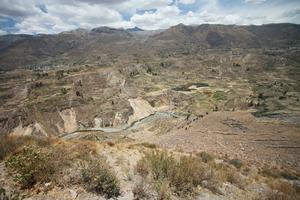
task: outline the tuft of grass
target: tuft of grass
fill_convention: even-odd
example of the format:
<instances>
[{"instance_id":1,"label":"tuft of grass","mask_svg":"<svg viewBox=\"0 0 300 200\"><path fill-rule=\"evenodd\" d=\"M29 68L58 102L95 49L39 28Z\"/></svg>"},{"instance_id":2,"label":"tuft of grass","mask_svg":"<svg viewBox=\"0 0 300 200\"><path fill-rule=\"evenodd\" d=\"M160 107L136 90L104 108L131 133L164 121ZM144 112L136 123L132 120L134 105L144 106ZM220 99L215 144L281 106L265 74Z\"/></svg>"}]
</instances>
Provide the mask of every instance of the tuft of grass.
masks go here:
<instances>
[{"instance_id":1,"label":"tuft of grass","mask_svg":"<svg viewBox=\"0 0 300 200\"><path fill-rule=\"evenodd\" d=\"M119 182L116 176L109 166L105 159L102 159L94 161L90 161L86 167L82 170L82 175L85 186L88 190L105 196L107 198L114 198L120 195L120 187Z\"/></svg>"},{"instance_id":2,"label":"tuft of grass","mask_svg":"<svg viewBox=\"0 0 300 200\"><path fill-rule=\"evenodd\" d=\"M227 96L225 92L223 91L217 91L213 94L212 98L216 101L222 101L227 100Z\"/></svg>"}]
</instances>

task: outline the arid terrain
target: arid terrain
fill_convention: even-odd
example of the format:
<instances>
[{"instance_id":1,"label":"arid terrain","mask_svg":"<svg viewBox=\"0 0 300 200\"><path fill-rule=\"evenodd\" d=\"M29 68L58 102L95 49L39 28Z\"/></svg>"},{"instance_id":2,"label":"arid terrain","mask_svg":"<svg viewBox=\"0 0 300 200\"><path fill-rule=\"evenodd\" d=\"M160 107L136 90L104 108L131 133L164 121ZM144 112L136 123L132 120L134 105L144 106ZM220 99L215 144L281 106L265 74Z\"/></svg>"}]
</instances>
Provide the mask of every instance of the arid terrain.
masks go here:
<instances>
[{"instance_id":1,"label":"arid terrain","mask_svg":"<svg viewBox=\"0 0 300 200\"><path fill-rule=\"evenodd\" d=\"M189 26L181 24L165 30L145 31L137 28L128 30L101 27L90 30L80 29L53 35L0 35L0 198L7 199L86 199L224 199L275 200L300 199L300 26L293 24L273 24L258 26L211 25Z\"/></svg>"}]
</instances>

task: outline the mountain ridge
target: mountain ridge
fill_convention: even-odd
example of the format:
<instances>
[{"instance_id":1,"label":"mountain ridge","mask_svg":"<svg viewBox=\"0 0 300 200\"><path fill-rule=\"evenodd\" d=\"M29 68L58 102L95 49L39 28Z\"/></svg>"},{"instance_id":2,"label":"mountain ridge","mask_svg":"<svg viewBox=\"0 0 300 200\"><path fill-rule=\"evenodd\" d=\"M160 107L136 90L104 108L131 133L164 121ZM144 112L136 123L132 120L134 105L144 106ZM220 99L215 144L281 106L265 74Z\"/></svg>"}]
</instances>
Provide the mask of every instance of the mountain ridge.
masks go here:
<instances>
[{"instance_id":1,"label":"mountain ridge","mask_svg":"<svg viewBox=\"0 0 300 200\"><path fill-rule=\"evenodd\" d=\"M78 29L56 34L24 35L8 35L0 36L0 70L9 70L17 68L24 68L29 65L34 65L43 62L51 63L54 61L60 63L70 63L73 59L89 60L93 60L95 56L111 54L117 56L124 55L129 56L143 52L150 56L152 56L163 50L171 53L176 52L180 49L184 52L190 52L190 50L197 52L202 49L219 49L242 48L287 48L300 46L300 25L287 23L280 24L252 25L231 25L209 24L194 25L190 26L181 24L159 31L152 31L143 30L137 27L132 29L114 28L104 26L91 29Z\"/></svg>"}]
</instances>

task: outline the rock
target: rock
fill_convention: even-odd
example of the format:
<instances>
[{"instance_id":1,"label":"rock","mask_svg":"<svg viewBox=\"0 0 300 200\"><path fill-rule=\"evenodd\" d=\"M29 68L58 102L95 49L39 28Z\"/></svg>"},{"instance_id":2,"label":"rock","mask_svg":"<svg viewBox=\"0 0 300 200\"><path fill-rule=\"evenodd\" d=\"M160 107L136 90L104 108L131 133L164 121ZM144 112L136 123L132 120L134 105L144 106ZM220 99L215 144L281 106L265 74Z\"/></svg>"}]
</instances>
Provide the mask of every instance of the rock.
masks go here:
<instances>
[{"instance_id":1,"label":"rock","mask_svg":"<svg viewBox=\"0 0 300 200\"><path fill-rule=\"evenodd\" d=\"M70 191L70 195L72 199L76 199L78 195L77 192L77 191L70 189L69 193Z\"/></svg>"},{"instance_id":2,"label":"rock","mask_svg":"<svg viewBox=\"0 0 300 200\"><path fill-rule=\"evenodd\" d=\"M45 187L48 187L53 183L49 182L47 183L45 183Z\"/></svg>"}]
</instances>

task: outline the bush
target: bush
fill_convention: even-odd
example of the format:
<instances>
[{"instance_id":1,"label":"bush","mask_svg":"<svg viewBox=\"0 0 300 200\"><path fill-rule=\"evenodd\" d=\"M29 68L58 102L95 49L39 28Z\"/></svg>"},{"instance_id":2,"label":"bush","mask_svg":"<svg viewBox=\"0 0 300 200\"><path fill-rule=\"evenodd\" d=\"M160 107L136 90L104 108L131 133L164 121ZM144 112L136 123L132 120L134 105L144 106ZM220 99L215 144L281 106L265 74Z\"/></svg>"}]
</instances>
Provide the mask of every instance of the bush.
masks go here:
<instances>
[{"instance_id":1,"label":"bush","mask_svg":"<svg viewBox=\"0 0 300 200\"><path fill-rule=\"evenodd\" d=\"M145 177L145 175L151 174L153 179L158 183L163 183L168 182L171 188L174 188L174 192L179 195L183 195L192 194L195 188L199 185L203 185L204 181L207 183L205 184L213 189L212 182L214 174L212 169L211 169L197 157L183 156L178 160L174 158L165 151L161 152L156 151L145 155L145 157L140 160L137 165L137 171L141 176Z\"/></svg>"},{"instance_id":2,"label":"bush","mask_svg":"<svg viewBox=\"0 0 300 200\"><path fill-rule=\"evenodd\" d=\"M229 164L230 164L234 166L238 169L239 169L243 166L243 162L241 160L237 159L231 159L230 161L229 159Z\"/></svg>"},{"instance_id":3,"label":"bush","mask_svg":"<svg viewBox=\"0 0 300 200\"><path fill-rule=\"evenodd\" d=\"M28 145L46 146L50 144L50 140L46 139L37 138L30 136L15 137L13 136L2 135L0 138L0 160L2 160L7 156L10 154L14 153L16 150Z\"/></svg>"},{"instance_id":4,"label":"bush","mask_svg":"<svg viewBox=\"0 0 300 200\"><path fill-rule=\"evenodd\" d=\"M154 152L151 154L147 154L146 156L146 160L149 162L152 175L155 180L163 180L172 176L173 175L176 164L177 164L175 160L171 155L170 157L166 151L163 152Z\"/></svg>"},{"instance_id":5,"label":"bush","mask_svg":"<svg viewBox=\"0 0 300 200\"><path fill-rule=\"evenodd\" d=\"M15 181L21 185L21 188L31 188L35 183L40 182L47 182L51 180L51 177L54 172L53 166L49 163L50 155L41 151L41 149L36 146L26 146L20 151L8 157L5 163L9 171L13 173Z\"/></svg>"},{"instance_id":6,"label":"bush","mask_svg":"<svg viewBox=\"0 0 300 200\"><path fill-rule=\"evenodd\" d=\"M90 191L103 195L107 198L114 198L120 195L120 186L115 174L110 170L109 166L105 160L103 159L99 159L101 160L94 161L90 161L88 165L83 169L82 174L83 180L87 189Z\"/></svg>"}]
</instances>

